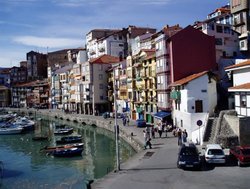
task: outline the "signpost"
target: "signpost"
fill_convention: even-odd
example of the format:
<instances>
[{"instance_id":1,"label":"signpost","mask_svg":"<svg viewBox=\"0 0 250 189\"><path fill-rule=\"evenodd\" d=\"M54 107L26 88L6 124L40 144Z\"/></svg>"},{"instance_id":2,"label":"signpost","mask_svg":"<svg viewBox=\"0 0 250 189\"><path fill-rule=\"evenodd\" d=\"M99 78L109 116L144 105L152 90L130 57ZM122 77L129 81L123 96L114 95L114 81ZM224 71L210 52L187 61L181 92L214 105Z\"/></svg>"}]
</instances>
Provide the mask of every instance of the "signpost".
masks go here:
<instances>
[{"instance_id":1,"label":"signpost","mask_svg":"<svg viewBox=\"0 0 250 189\"><path fill-rule=\"evenodd\" d=\"M199 120L197 121L197 125L199 128L199 144L201 144L201 139L200 128L202 125L203 124L201 120Z\"/></svg>"}]
</instances>

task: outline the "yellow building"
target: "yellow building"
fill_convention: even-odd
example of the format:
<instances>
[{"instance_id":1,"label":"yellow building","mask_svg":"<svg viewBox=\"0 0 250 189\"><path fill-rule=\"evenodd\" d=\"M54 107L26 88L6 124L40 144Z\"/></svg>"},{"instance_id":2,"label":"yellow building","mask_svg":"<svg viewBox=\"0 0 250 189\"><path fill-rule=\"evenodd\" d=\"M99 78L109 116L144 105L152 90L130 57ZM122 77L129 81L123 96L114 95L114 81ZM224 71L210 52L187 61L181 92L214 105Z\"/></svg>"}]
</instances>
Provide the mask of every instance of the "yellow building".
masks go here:
<instances>
[{"instance_id":1,"label":"yellow building","mask_svg":"<svg viewBox=\"0 0 250 189\"><path fill-rule=\"evenodd\" d=\"M130 106L132 114L131 113L132 119L145 119L149 124L154 122L153 116L157 111L157 104L156 81L156 72L155 49L143 49L136 55L132 57L132 66L129 66L129 58L127 59L128 63L127 71L128 89L128 96L130 100Z\"/></svg>"}]
</instances>

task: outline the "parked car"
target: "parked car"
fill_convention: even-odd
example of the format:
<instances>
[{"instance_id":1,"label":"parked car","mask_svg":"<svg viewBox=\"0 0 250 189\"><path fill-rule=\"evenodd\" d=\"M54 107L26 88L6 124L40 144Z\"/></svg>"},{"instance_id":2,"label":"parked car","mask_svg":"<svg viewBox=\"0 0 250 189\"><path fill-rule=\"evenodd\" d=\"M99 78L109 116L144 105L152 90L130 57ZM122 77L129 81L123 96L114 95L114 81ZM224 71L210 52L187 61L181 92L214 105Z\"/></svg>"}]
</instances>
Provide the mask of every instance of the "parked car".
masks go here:
<instances>
[{"instance_id":1,"label":"parked car","mask_svg":"<svg viewBox=\"0 0 250 189\"><path fill-rule=\"evenodd\" d=\"M233 159L237 161L238 166L247 165L245 164L250 164L250 146L236 146L231 148L229 153L231 158L235 158Z\"/></svg>"},{"instance_id":2,"label":"parked car","mask_svg":"<svg viewBox=\"0 0 250 189\"><path fill-rule=\"evenodd\" d=\"M104 119L109 118L110 118L110 112L106 112L102 114L102 115Z\"/></svg>"},{"instance_id":3,"label":"parked car","mask_svg":"<svg viewBox=\"0 0 250 189\"><path fill-rule=\"evenodd\" d=\"M205 153L205 159L206 163L213 164L225 164L226 162L226 157L224 152L222 148L219 144L209 144L206 146Z\"/></svg>"},{"instance_id":4,"label":"parked car","mask_svg":"<svg viewBox=\"0 0 250 189\"><path fill-rule=\"evenodd\" d=\"M184 143L186 144L182 144L182 145L179 149L177 163L177 167L180 168L184 168L182 169L188 168L197 169L201 169L201 164L202 166L201 160L198 149L197 148L194 143Z\"/></svg>"},{"instance_id":5,"label":"parked car","mask_svg":"<svg viewBox=\"0 0 250 189\"><path fill-rule=\"evenodd\" d=\"M143 119L137 119L136 122L136 126L139 127L146 127L146 121Z\"/></svg>"}]
</instances>

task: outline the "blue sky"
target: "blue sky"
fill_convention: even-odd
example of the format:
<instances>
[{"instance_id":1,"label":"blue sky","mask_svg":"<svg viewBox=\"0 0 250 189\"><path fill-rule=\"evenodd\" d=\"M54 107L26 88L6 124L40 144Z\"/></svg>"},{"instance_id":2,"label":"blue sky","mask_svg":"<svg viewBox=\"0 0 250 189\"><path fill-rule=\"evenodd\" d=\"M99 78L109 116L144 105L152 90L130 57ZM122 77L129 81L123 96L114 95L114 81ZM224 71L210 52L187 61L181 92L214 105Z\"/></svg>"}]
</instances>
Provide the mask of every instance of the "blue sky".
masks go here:
<instances>
[{"instance_id":1,"label":"blue sky","mask_svg":"<svg viewBox=\"0 0 250 189\"><path fill-rule=\"evenodd\" d=\"M170 25L179 24L184 27L198 20L204 20L206 16L217 8L227 4L230 0L0 0L0 67L4 67L19 66L19 62L26 59L26 53L32 50L44 53L66 48L72 48L83 47L85 43L85 36L91 29L100 28L124 28L129 25L146 26L160 29L165 25Z\"/></svg>"}]
</instances>

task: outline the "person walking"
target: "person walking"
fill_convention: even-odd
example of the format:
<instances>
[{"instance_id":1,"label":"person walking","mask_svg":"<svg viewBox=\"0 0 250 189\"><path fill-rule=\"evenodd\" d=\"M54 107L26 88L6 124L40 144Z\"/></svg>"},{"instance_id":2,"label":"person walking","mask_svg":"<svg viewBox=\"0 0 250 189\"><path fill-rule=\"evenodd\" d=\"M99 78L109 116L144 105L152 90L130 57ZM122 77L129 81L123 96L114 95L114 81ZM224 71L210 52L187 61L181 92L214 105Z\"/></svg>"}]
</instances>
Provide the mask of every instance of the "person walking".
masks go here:
<instances>
[{"instance_id":1,"label":"person walking","mask_svg":"<svg viewBox=\"0 0 250 189\"><path fill-rule=\"evenodd\" d=\"M150 149L152 149L151 138L149 138L146 142L144 148L144 149L148 149L147 148L148 145Z\"/></svg>"},{"instance_id":2,"label":"person walking","mask_svg":"<svg viewBox=\"0 0 250 189\"><path fill-rule=\"evenodd\" d=\"M179 127L177 133L178 141L178 145L181 145L182 143L182 132L180 128Z\"/></svg>"},{"instance_id":3,"label":"person walking","mask_svg":"<svg viewBox=\"0 0 250 189\"><path fill-rule=\"evenodd\" d=\"M126 126L126 119L127 118L123 117L123 126Z\"/></svg>"},{"instance_id":4,"label":"person walking","mask_svg":"<svg viewBox=\"0 0 250 189\"><path fill-rule=\"evenodd\" d=\"M163 126L162 128L162 122L158 123L158 130L159 136L161 139L162 134L162 130Z\"/></svg>"},{"instance_id":5,"label":"person walking","mask_svg":"<svg viewBox=\"0 0 250 189\"><path fill-rule=\"evenodd\" d=\"M183 143L187 142L188 133L187 132L185 128L184 131L182 133L182 141Z\"/></svg>"}]
</instances>

